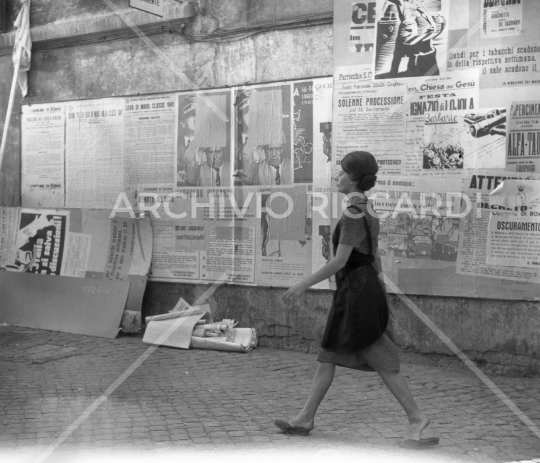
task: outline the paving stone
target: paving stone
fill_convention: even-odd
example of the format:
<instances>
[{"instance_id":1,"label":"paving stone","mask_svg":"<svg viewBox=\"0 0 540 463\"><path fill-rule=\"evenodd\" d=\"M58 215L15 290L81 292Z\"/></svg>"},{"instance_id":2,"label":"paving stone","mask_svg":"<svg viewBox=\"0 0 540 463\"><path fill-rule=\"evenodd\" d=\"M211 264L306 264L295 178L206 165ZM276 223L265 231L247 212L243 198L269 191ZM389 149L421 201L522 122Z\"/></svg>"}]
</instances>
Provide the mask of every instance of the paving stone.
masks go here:
<instances>
[{"instance_id":1,"label":"paving stone","mask_svg":"<svg viewBox=\"0 0 540 463\"><path fill-rule=\"evenodd\" d=\"M388 451L411 458L415 452L401 450L397 445L405 431L406 415L377 375L338 368L333 385L319 410L315 428L307 438L284 434L272 424L275 418L288 419L300 411L306 398L316 366L316 355L265 348L259 348L247 354L159 348L155 350L69 437L50 461L74 461L68 457L78 451L134 449L152 456L170 451L218 452L222 449L233 451L323 451L382 452L379 460L384 461ZM0 370L2 374L0 391L0 461L10 461L2 455L9 450L21 452L51 444L148 349L138 336L104 339L43 331L1 326L0 331ZM420 406L433 420L425 435L441 436L440 447L421 453L437 461L497 463L522 461L540 463L540 441L516 415L470 371L450 371L430 366L403 363L402 369ZM536 425L540 427L540 381L536 378L513 378L490 376L492 380ZM38 358L46 361L38 365L34 363ZM5 340L17 339L16 344Z\"/></svg>"}]
</instances>

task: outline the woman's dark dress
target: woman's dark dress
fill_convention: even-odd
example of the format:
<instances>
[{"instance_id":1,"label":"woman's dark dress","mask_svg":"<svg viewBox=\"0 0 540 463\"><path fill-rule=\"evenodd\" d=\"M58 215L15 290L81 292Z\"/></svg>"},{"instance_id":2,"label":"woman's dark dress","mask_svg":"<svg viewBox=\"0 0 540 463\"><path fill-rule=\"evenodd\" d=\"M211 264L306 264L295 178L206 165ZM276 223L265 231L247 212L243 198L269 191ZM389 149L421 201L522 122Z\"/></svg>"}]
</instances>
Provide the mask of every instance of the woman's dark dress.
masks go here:
<instances>
[{"instance_id":1,"label":"woman's dark dress","mask_svg":"<svg viewBox=\"0 0 540 463\"><path fill-rule=\"evenodd\" d=\"M318 358L319 362L330 363L349 368L368 371L399 371L400 365L398 351L394 343L385 290L373 266L379 226L378 219L371 216L367 211L367 200L357 200L348 210L353 215L360 214L358 209L364 212L364 218L342 216L335 230L332 239L335 253L339 243L352 245L353 249L345 267L336 276L337 287L322 342L322 350Z\"/></svg>"}]
</instances>

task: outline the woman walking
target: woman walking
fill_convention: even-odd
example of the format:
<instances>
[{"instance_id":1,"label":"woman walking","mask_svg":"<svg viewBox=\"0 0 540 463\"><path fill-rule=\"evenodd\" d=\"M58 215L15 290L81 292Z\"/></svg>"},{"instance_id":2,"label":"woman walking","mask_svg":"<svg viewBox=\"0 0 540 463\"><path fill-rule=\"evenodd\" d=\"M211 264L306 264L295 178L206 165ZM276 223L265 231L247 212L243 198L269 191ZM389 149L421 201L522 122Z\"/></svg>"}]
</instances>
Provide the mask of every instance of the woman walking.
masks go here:
<instances>
[{"instance_id":1,"label":"woman walking","mask_svg":"<svg viewBox=\"0 0 540 463\"><path fill-rule=\"evenodd\" d=\"M318 365L308 398L301 412L289 421L276 420L275 425L285 432L305 436L313 429L316 411L333 381L336 365L353 369L377 372L406 412L409 422L406 438L400 445L409 448L420 448L438 444L439 438L422 439L421 433L431 421L420 411L411 394L405 379L401 373L398 351L392 340L393 336L389 320L389 311L384 286L378 246L379 221L364 193L375 185L378 166L374 157L368 152L356 151L346 155L341 162L341 171L336 179L338 191L349 196L348 206L337 225L332 238L334 256L325 266L290 289L282 297L289 306L311 286L336 274L337 287L321 345L322 349L318 359Z\"/></svg>"}]
</instances>

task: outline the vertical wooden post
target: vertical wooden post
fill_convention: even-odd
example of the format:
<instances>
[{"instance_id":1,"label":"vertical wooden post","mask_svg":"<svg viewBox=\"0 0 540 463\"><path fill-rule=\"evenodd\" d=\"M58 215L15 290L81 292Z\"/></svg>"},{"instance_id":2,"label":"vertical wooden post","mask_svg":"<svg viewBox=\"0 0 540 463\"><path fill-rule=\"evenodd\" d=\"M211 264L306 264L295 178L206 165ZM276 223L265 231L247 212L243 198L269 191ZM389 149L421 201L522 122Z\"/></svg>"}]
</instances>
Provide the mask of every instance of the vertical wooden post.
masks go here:
<instances>
[{"instance_id":1,"label":"vertical wooden post","mask_svg":"<svg viewBox=\"0 0 540 463\"><path fill-rule=\"evenodd\" d=\"M9 98L7 112L5 120L3 132L2 139L0 147L0 172L1 170L2 164L6 145L7 141L7 137L10 123L17 85L18 77L20 66L20 61L22 52L22 48L21 46L17 52L19 56L15 63L14 71L11 90Z\"/></svg>"}]
</instances>

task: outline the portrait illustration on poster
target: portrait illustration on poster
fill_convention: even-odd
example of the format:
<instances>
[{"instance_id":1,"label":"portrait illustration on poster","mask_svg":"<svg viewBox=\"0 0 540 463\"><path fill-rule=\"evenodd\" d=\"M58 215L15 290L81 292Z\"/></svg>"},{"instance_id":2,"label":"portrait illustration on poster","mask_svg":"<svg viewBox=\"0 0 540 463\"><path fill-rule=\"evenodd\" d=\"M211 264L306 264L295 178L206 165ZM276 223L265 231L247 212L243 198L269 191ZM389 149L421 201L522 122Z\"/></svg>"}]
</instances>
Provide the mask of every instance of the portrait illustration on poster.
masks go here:
<instances>
[{"instance_id":1,"label":"portrait illustration on poster","mask_svg":"<svg viewBox=\"0 0 540 463\"><path fill-rule=\"evenodd\" d=\"M234 169L235 185L263 185L267 186L292 184L292 160L290 142L291 118L290 85L282 85L250 89L237 90L235 101L235 140L236 144Z\"/></svg>"},{"instance_id":2,"label":"portrait illustration on poster","mask_svg":"<svg viewBox=\"0 0 540 463\"><path fill-rule=\"evenodd\" d=\"M447 18L442 13L442 4L444 0L388 0L381 2L382 6L377 24L375 60L375 79L388 79L429 76L437 76L445 69L447 41L446 34L446 26Z\"/></svg>"},{"instance_id":3,"label":"portrait illustration on poster","mask_svg":"<svg viewBox=\"0 0 540 463\"><path fill-rule=\"evenodd\" d=\"M217 92L213 93L178 95L178 111L177 166L177 186L205 186L209 187L230 186L230 125L229 118L230 92Z\"/></svg>"}]
</instances>

